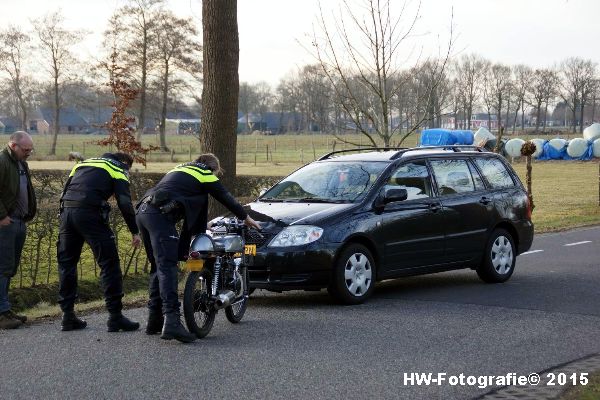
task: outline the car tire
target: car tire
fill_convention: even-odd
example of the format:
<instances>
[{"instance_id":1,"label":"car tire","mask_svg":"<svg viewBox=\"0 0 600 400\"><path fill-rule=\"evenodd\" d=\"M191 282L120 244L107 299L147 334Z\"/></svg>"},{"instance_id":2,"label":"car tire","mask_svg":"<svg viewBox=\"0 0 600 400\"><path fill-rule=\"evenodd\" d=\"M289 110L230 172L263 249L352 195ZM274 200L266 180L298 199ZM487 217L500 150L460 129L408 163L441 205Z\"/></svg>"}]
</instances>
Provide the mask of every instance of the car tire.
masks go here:
<instances>
[{"instance_id":1,"label":"car tire","mask_svg":"<svg viewBox=\"0 0 600 400\"><path fill-rule=\"evenodd\" d=\"M343 304L351 305L360 304L370 297L374 289L376 273L374 261L370 251L364 246L360 244L350 244L341 251L334 265L332 280L328 289L329 293Z\"/></svg>"},{"instance_id":2,"label":"car tire","mask_svg":"<svg viewBox=\"0 0 600 400\"><path fill-rule=\"evenodd\" d=\"M484 281L488 283L499 283L507 281L510 278L514 271L516 259L516 248L511 234L507 231L503 229L497 229L492 232L489 238L481 265L476 270L479 277Z\"/></svg>"}]
</instances>

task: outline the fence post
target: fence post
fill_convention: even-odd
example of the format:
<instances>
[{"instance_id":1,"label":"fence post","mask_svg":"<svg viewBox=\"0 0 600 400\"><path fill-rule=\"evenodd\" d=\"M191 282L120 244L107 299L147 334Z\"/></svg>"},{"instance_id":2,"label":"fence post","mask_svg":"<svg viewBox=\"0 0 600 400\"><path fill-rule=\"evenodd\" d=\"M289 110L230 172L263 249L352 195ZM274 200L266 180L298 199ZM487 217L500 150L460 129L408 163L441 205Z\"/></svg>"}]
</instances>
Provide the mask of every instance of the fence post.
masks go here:
<instances>
[{"instance_id":1,"label":"fence post","mask_svg":"<svg viewBox=\"0 0 600 400\"><path fill-rule=\"evenodd\" d=\"M189 145L189 160L191 163L192 159L192 147L190 143Z\"/></svg>"},{"instance_id":2,"label":"fence post","mask_svg":"<svg viewBox=\"0 0 600 400\"><path fill-rule=\"evenodd\" d=\"M269 146L267 142L266 147L266 160L268 163L269 159Z\"/></svg>"}]
</instances>

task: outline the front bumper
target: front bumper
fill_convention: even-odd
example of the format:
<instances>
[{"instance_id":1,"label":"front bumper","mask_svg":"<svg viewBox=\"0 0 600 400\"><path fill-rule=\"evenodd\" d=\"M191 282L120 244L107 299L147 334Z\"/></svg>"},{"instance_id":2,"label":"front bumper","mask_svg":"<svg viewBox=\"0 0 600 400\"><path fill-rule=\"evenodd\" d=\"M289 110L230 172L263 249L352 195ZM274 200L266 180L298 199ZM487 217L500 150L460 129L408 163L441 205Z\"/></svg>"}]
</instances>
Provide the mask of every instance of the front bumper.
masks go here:
<instances>
[{"instance_id":1,"label":"front bumper","mask_svg":"<svg viewBox=\"0 0 600 400\"><path fill-rule=\"evenodd\" d=\"M256 256L250 256L247 263L249 275L249 287L275 291L298 290L317 290L328 286L335 256L339 244L312 243L304 246L281 248L270 248L264 247L257 250Z\"/></svg>"}]
</instances>

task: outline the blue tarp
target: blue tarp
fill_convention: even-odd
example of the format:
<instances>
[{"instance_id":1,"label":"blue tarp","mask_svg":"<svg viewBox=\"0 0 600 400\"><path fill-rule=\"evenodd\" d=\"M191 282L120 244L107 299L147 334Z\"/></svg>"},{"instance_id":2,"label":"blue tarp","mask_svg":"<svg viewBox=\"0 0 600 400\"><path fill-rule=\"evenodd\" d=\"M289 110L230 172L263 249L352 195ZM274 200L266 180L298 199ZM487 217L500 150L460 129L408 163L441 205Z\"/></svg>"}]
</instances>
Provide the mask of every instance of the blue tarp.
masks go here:
<instances>
[{"instance_id":1,"label":"blue tarp","mask_svg":"<svg viewBox=\"0 0 600 400\"><path fill-rule=\"evenodd\" d=\"M435 128L433 129L426 129L422 131L420 139L420 146L433 146L456 145L472 145L474 140L474 135L472 131L468 130L454 130Z\"/></svg>"},{"instance_id":2,"label":"blue tarp","mask_svg":"<svg viewBox=\"0 0 600 400\"><path fill-rule=\"evenodd\" d=\"M541 155L536 159L541 160L583 160L581 161L591 160L593 157L593 141L588 141L588 145L587 149L581 157L575 158L569 156L567 152L567 144L560 150L555 149L554 147L549 144L549 141L546 141L543 146L543 151Z\"/></svg>"}]
</instances>

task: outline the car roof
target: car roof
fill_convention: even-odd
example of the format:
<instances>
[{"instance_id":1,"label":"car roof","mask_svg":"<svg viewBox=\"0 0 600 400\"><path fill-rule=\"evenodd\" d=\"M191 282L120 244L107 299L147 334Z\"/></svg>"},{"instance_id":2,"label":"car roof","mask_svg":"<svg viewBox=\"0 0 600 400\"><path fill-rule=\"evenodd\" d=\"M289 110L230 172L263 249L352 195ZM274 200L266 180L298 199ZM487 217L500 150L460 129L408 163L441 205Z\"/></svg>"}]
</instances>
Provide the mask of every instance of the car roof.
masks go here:
<instances>
[{"instance_id":1,"label":"car roof","mask_svg":"<svg viewBox=\"0 0 600 400\"><path fill-rule=\"evenodd\" d=\"M432 146L409 148L359 148L336 151L326 154L317 160L321 161L325 160L338 161L390 161L402 158L424 155L433 155L454 154L458 153L477 154L485 153L494 154L482 148L476 146L454 145L449 146Z\"/></svg>"}]
</instances>

